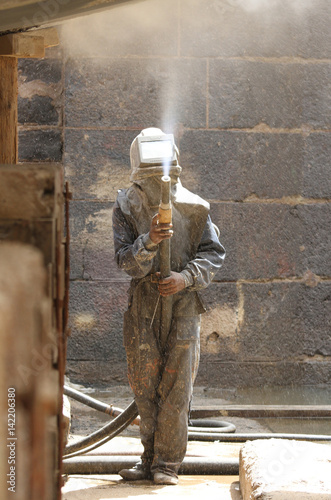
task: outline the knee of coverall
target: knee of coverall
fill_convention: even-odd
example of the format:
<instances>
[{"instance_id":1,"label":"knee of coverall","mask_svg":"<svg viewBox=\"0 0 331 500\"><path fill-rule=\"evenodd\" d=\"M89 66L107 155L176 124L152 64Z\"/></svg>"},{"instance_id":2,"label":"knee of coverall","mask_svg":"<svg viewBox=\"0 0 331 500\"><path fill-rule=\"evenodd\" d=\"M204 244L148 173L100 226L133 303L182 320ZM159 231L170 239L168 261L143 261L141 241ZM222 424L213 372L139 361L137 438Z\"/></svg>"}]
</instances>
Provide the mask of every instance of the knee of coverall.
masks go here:
<instances>
[{"instance_id":1,"label":"knee of coverall","mask_svg":"<svg viewBox=\"0 0 331 500\"><path fill-rule=\"evenodd\" d=\"M160 405L164 406L164 411L177 412L188 411L189 406L192 396L194 379L196 374L199 357L199 340L200 318L179 317L174 319L172 325L173 333L176 333L176 340L171 350L168 354L168 358L164 368L158 390L160 398Z\"/></svg>"}]
</instances>

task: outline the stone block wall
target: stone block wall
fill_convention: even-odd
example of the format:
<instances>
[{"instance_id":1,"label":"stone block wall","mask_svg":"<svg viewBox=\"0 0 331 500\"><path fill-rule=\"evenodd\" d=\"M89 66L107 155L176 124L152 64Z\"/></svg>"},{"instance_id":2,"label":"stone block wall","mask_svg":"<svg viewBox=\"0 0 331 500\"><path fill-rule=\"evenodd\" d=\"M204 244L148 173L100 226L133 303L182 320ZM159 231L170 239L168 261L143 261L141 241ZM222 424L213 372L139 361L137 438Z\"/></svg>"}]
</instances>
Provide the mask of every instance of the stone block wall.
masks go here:
<instances>
[{"instance_id":1,"label":"stone block wall","mask_svg":"<svg viewBox=\"0 0 331 500\"><path fill-rule=\"evenodd\" d=\"M100 14L71 21L62 28L62 50L50 50L47 59L39 62L22 60L20 64L20 161L41 160L64 161L73 196L71 207L71 313L72 335L68 345L68 373L75 382L106 385L127 383L125 355L122 343L122 317L126 307L128 278L114 266L111 213L118 189L129 186L129 150L131 141L143 127L157 126L174 133L180 150L183 185L210 201L213 221L220 227L221 240L227 251L225 265L204 295L209 312L203 316L201 339L201 361L197 384L220 387L329 384L331 376L331 271L330 267L331 225L330 207L331 191L330 159L331 145L331 117L330 78L331 74L330 1L320 0L259 2L255 0L167 0L145 0Z\"/></svg>"}]
</instances>

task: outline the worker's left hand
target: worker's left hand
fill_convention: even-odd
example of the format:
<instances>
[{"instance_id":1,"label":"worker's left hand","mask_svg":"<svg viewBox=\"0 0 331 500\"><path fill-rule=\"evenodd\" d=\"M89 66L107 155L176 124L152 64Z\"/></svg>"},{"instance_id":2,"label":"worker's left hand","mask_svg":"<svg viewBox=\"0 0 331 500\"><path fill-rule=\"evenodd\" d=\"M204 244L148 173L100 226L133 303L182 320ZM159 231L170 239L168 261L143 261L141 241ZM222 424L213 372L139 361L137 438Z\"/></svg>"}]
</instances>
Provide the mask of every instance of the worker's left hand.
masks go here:
<instances>
[{"instance_id":1,"label":"worker's left hand","mask_svg":"<svg viewBox=\"0 0 331 500\"><path fill-rule=\"evenodd\" d=\"M171 271L170 276L166 278L160 279L158 287L161 296L169 296L179 292L185 288L185 281L183 276L179 273ZM158 277L160 276L160 273L157 273Z\"/></svg>"}]
</instances>

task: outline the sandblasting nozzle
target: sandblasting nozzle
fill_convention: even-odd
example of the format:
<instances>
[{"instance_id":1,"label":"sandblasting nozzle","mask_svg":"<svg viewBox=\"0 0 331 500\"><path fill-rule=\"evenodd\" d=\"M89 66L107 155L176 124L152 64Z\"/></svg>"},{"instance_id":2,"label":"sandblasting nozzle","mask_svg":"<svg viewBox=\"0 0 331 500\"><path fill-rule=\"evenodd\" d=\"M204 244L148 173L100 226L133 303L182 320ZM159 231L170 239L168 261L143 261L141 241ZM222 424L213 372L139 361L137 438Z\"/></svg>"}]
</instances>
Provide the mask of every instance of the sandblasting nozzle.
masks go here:
<instances>
[{"instance_id":1,"label":"sandblasting nozzle","mask_svg":"<svg viewBox=\"0 0 331 500\"><path fill-rule=\"evenodd\" d=\"M161 223L172 223L172 214L170 194L171 192L171 178L168 176L163 176L161 179L161 201L159 207L159 216L160 214L159 221Z\"/></svg>"}]
</instances>

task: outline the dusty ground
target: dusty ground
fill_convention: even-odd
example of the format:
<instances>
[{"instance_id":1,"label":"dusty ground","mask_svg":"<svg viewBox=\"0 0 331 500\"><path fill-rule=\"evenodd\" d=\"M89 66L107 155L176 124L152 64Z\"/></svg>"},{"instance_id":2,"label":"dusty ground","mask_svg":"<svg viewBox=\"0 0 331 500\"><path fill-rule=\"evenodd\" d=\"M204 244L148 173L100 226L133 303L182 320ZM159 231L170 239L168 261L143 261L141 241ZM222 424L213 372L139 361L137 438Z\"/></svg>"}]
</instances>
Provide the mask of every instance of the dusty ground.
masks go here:
<instances>
[{"instance_id":1,"label":"dusty ground","mask_svg":"<svg viewBox=\"0 0 331 500\"><path fill-rule=\"evenodd\" d=\"M118 499L126 499L136 497L140 500L147 500L152 497L179 499L189 498L192 500L201 500L201 498L208 495L211 500L215 499L220 500L242 500L239 488L238 478L234 476L180 476L179 483L177 486L156 486L152 482L142 481L138 483L126 483L120 479L120 476L115 475L113 476L86 477L72 476L63 489L63 500L96 500L117 498Z\"/></svg>"},{"instance_id":2,"label":"dusty ground","mask_svg":"<svg viewBox=\"0 0 331 500\"><path fill-rule=\"evenodd\" d=\"M187 498L201 500L201 496L221 500L242 500L237 476L180 476L178 486L155 486L152 481L124 482L119 475L96 475L84 476L74 475L69 477L63 489L63 500L99 500L115 498L122 499L137 497L141 500L157 495L164 498L171 497L175 499ZM330 422L326 420L253 419L237 418L227 418L226 420L235 424L238 432L263 432L328 433ZM70 399L72 420L70 442L78 438L86 435L98 429L110 420L108 416ZM261 390L255 395L248 394L248 398L233 391L200 388L196 388L194 393L193 406L218 406L231 403L261 403ZM89 453L93 455L139 455L142 450L139 438L139 429L135 426L131 426L107 444ZM194 442L190 441L188 445L187 456L238 458L241 443L220 443ZM86 388L71 384L75 388L100 400L118 407L125 408L132 400L132 394L129 387L114 387L109 390ZM277 393L264 398L265 403L272 404L279 403ZM302 400L293 401L293 395L288 393L286 398L284 394L280 396L284 403L289 402L300 404Z\"/></svg>"},{"instance_id":3,"label":"dusty ground","mask_svg":"<svg viewBox=\"0 0 331 500\"><path fill-rule=\"evenodd\" d=\"M152 481L124 482L119 475L94 475L88 476L72 475L63 488L63 500L96 500L116 498L123 499L136 497L140 500L144 500L151 496L157 495L163 498L183 499L187 498L201 500L202 496L208 495L210 499L227 500L242 500L239 488L239 476L193 475L195 476L181 475L177 486L156 486ZM233 458L238 456L241 444L221 443L188 442L187 456L214 457ZM142 450L139 437L119 436L96 450L89 453L89 455L101 454L105 456L110 455L127 454L139 455Z\"/></svg>"}]
</instances>

